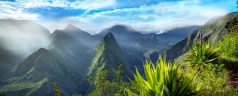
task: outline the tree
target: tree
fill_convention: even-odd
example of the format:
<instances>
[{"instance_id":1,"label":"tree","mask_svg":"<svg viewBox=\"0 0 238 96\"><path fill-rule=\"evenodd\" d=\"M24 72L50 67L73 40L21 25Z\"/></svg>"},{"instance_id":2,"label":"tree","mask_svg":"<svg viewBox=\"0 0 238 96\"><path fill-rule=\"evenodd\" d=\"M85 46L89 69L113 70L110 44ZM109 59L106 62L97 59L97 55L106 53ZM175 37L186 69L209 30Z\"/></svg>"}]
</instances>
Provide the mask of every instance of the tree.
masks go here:
<instances>
[{"instance_id":1,"label":"tree","mask_svg":"<svg viewBox=\"0 0 238 96\"><path fill-rule=\"evenodd\" d=\"M127 96L127 90L130 86L132 84L128 82L124 82L122 78L123 73L123 69L122 65L120 65L117 70L115 74L113 74L113 78L109 78L109 72L108 70L104 70L98 71L97 75L93 77L90 78L91 85L92 83L94 87L95 85L95 89L88 95L91 96Z\"/></svg>"},{"instance_id":2,"label":"tree","mask_svg":"<svg viewBox=\"0 0 238 96\"><path fill-rule=\"evenodd\" d=\"M53 85L53 89L55 96L61 96L61 92L56 82L54 82Z\"/></svg>"},{"instance_id":3,"label":"tree","mask_svg":"<svg viewBox=\"0 0 238 96\"><path fill-rule=\"evenodd\" d=\"M122 81L123 69L122 65L119 65L118 69L117 70L115 77L116 76L115 80L116 79L115 81L119 81L117 82Z\"/></svg>"},{"instance_id":4,"label":"tree","mask_svg":"<svg viewBox=\"0 0 238 96\"><path fill-rule=\"evenodd\" d=\"M7 96L4 94L0 93L0 96Z\"/></svg>"}]
</instances>

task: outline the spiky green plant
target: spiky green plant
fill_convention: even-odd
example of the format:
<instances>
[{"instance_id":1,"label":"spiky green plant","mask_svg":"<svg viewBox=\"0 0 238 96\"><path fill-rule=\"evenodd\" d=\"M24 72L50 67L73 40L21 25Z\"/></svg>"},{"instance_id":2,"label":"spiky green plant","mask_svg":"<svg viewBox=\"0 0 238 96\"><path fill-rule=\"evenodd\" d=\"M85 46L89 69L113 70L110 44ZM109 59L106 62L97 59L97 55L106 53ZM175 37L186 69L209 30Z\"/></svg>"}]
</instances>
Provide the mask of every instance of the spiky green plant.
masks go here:
<instances>
[{"instance_id":1,"label":"spiky green plant","mask_svg":"<svg viewBox=\"0 0 238 96\"><path fill-rule=\"evenodd\" d=\"M192 81L196 81L196 75L191 72L187 73L179 66L175 64L170 63L166 63L166 60L160 57L155 66L151 61L147 61L144 65L144 69L145 79L138 70L137 68L134 76L135 80L131 82L133 83L133 85L138 87L139 93L140 96L189 96L199 94L200 90L200 85L199 87L198 83Z\"/></svg>"},{"instance_id":2,"label":"spiky green plant","mask_svg":"<svg viewBox=\"0 0 238 96\"><path fill-rule=\"evenodd\" d=\"M219 49L219 47L211 47L209 43L205 43L203 44L196 42L190 49L188 54L188 58L186 60L190 62L190 64L194 67L196 67L200 69L202 66L203 68L205 64L211 63L215 63L216 61L216 64L219 58L219 54L218 56L217 52Z\"/></svg>"}]
</instances>

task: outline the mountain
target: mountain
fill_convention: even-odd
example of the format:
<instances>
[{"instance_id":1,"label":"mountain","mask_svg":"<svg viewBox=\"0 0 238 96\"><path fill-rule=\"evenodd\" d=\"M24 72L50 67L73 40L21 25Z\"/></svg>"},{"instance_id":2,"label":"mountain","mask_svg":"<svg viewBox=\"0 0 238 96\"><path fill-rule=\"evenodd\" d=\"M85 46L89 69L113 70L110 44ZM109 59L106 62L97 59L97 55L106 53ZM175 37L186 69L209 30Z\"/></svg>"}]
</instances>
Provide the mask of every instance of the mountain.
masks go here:
<instances>
[{"instance_id":1,"label":"mountain","mask_svg":"<svg viewBox=\"0 0 238 96\"><path fill-rule=\"evenodd\" d=\"M91 35L84 31L72 25L68 25L65 29L61 30L56 30L51 34L46 35L48 41L49 39L48 47L41 46L41 38L38 40L30 38L26 40L26 43L35 41L34 45L39 43L39 46L33 48L44 47L36 51L25 59L24 58L16 59L11 59L17 56L14 51L5 48L5 45L1 44L4 47L0 47L0 67L5 70L6 68L8 73L1 73L0 72L0 76L4 76L2 74L10 77L6 79L0 79L0 93L5 93L10 96L19 95L52 95L52 83L57 82L61 90L64 95L71 95L76 92L79 92L87 90L88 86L85 82L86 82L86 77L95 75L99 69L108 69L112 74L116 71L121 64L124 70L123 79L128 79L128 77L131 77L136 65L140 70L145 59L145 57L150 56L153 60L157 58L159 53L163 50L167 48L171 44L176 42L180 39L185 38L184 35L189 33L188 31L194 28L183 28L188 30L186 31L182 31L182 29L178 31L174 30L167 33L161 34L156 34L152 33L148 34L144 34L129 27L121 25L117 25L107 29L103 30L101 34ZM17 61L7 69L8 65L1 65L3 64L7 64L11 61ZM45 37L45 35L38 35L41 36ZM169 40L162 40L167 38ZM24 61L20 63L20 61ZM14 70L12 70L14 66Z\"/></svg>"},{"instance_id":2,"label":"mountain","mask_svg":"<svg viewBox=\"0 0 238 96\"><path fill-rule=\"evenodd\" d=\"M129 65L123 54L121 49L114 37L113 34L109 32L105 36L97 46L97 47L95 51L93 56L91 65L90 66L88 72L88 76L95 76L98 72L99 71L104 70L108 70L110 74L111 74L115 73L119 66L121 65L123 69L123 75L126 80L127 78L127 76L131 76L131 71L129 67Z\"/></svg>"},{"instance_id":3,"label":"mountain","mask_svg":"<svg viewBox=\"0 0 238 96\"><path fill-rule=\"evenodd\" d=\"M51 41L48 49L41 49L37 51L27 58L24 62L17 65L14 69L13 75L8 80L8 82L4 82L4 86L0 87L0 93L3 92L9 95L19 94L26 95L30 94L31 95L39 95L39 94L43 96L47 95L52 94L53 91L51 87L52 83L57 82L61 90L64 95L72 95L73 93L77 93L84 89L88 86L80 83L85 82L86 75L88 67L89 67L94 48L95 48L99 39L98 37L91 35L84 31L72 25L68 25L65 29L61 30L55 30L51 36ZM27 84L32 87L26 90L26 87L20 84ZM9 86L17 86L16 89L12 89L8 90ZM33 85L39 84L40 85L37 87ZM43 79L45 83L41 83L42 82ZM77 86L81 84L83 86ZM8 92L13 91L15 92Z\"/></svg>"},{"instance_id":4,"label":"mountain","mask_svg":"<svg viewBox=\"0 0 238 96\"><path fill-rule=\"evenodd\" d=\"M199 30L195 31L186 38L176 44L166 51L166 55L168 60L172 60L176 58L187 51L188 51L189 47L196 41L199 40L199 39L202 34L202 38L204 41L208 41L211 45L215 44L219 41L223 39L223 38L229 31L230 30L234 28L237 28L238 22L238 12L235 12L228 14L222 17L217 18L209 21L202 27Z\"/></svg>"},{"instance_id":5,"label":"mountain","mask_svg":"<svg viewBox=\"0 0 238 96\"><path fill-rule=\"evenodd\" d=\"M117 25L113 26L111 28L105 29L100 33L104 36L107 32L111 32L115 37L119 44L119 45L127 47L131 47L143 50L143 51L147 51L151 49L157 48L159 50L163 49L161 45L161 44L166 46L167 44L168 46L168 42L172 43L171 45L175 42L179 41L185 38L191 32L201 27L199 26L192 26L177 28L169 30L161 34L149 33L143 33L142 31L138 31L130 27L123 25ZM148 42L149 43L144 43L144 42ZM130 44L127 43L130 42Z\"/></svg>"},{"instance_id":6,"label":"mountain","mask_svg":"<svg viewBox=\"0 0 238 96\"><path fill-rule=\"evenodd\" d=\"M65 63L60 60L56 59L54 54L45 49L42 48L37 51L31 55L23 62L14 68L14 73L11 78L9 78L6 85L0 87L0 93L4 93L8 96L22 95L20 96L27 95L25 96L32 95L45 96L53 94L52 85L56 81L58 85L64 95L73 95L71 94L76 93L80 90L76 90L79 88L78 84L80 81L80 77L74 72L70 70L72 69L65 64Z\"/></svg>"},{"instance_id":7,"label":"mountain","mask_svg":"<svg viewBox=\"0 0 238 96\"><path fill-rule=\"evenodd\" d=\"M82 29L77 28L72 25L68 25L65 29L61 30L58 30L54 31L51 37L52 39L49 49L49 51L53 52L57 57L58 58L65 61L68 65L72 67L74 71L80 74L84 74L90 63L90 60L93 54L93 51L95 48L99 39L96 37L87 33L87 32L80 30ZM82 70L79 70L80 69Z\"/></svg>"},{"instance_id":8,"label":"mountain","mask_svg":"<svg viewBox=\"0 0 238 96\"><path fill-rule=\"evenodd\" d=\"M189 37L187 37L181 41L177 43L166 51L165 54L167 55L165 55L167 60L172 60L178 57L189 50L190 46L192 46L193 42L197 40L194 38L198 35L198 31L195 31L189 35L187 36Z\"/></svg>"},{"instance_id":9,"label":"mountain","mask_svg":"<svg viewBox=\"0 0 238 96\"><path fill-rule=\"evenodd\" d=\"M28 56L40 48L44 48L48 47L49 40L50 36L50 32L45 28L38 24L37 24L34 22L26 20L22 20L4 19L0 19L0 83L1 85L1 81L5 79L9 74L14 66L22 61Z\"/></svg>"},{"instance_id":10,"label":"mountain","mask_svg":"<svg viewBox=\"0 0 238 96\"><path fill-rule=\"evenodd\" d=\"M127 58L131 68L132 70L136 66L140 68L138 69L142 69L143 66L142 66L145 61L145 58L147 58L149 54L146 53L154 54L152 58L157 58L158 54L166 50L179 41L185 38L191 32L201 27L199 26L191 26L179 28L176 28L168 31L161 34L150 33L146 34L141 31L138 31L130 27L123 25L116 25L109 28L105 29L101 32L101 36L105 35L106 33L111 32L114 36L122 50L122 52L125 54L126 60ZM155 59L152 60L156 61Z\"/></svg>"},{"instance_id":11,"label":"mountain","mask_svg":"<svg viewBox=\"0 0 238 96\"><path fill-rule=\"evenodd\" d=\"M148 34L142 34L142 33L131 28L127 26L121 25L115 25L108 29L103 30L102 33L105 33L110 32L114 35L120 46L124 47L133 48L141 50L148 50L152 48L155 48L159 45L156 45L157 41L156 34L152 33ZM148 43L143 43L145 42L150 42Z\"/></svg>"},{"instance_id":12,"label":"mountain","mask_svg":"<svg viewBox=\"0 0 238 96\"><path fill-rule=\"evenodd\" d=\"M55 48L59 47L60 46L61 48L60 44L64 38L65 39L66 39L68 38L63 36L65 35L74 39L77 41L78 41L84 45L85 46L86 46L90 47L95 48L97 44L96 40L98 40L98 38L96 38L96 36L91 35L88 33L70 24L64 29L62 30L55 30L52 35L51 37L53 40L52 39L50 48L54 47ZM66 40L66 41L64 43L68 41ZM57 41L60 40L61 40L61 41Z\"/></svg>"},{"instance_id":13,"label":"mountain","mask_svg":"<svg viewBox=\"0 0 238 96\"><path fill-rule=\"evenodd\" d=\"M163 44L160 46L164 46L166 48L162 48L165 50L169 48L178 42L184 39L190 34L194 31L200 28L202 26L186 26L188 27L175 28L167 31L161 34L157 35L157 39L159 40L160 44Z\"/></svg>"}]
</instances>

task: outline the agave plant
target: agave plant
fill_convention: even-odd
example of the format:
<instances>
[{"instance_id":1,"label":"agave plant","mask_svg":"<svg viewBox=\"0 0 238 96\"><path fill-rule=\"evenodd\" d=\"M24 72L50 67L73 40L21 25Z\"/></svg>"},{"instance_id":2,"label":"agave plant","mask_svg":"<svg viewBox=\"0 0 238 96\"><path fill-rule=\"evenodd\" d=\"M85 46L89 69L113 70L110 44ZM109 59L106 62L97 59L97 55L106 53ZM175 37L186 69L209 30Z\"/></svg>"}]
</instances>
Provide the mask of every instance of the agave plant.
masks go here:
<instances>
[{"instance_id":1,"label":"agave plant","mask_svg":"<svg viewBox=\"0 0 238 96\"><path fill-rule=\"evenodd\" d=\"M209 43L203 43L205 44L198 43L196 42L190 49L187 61L189 61L192 66L195 67L199 68L204 67L205 64L213 63L217 63L216 61L218 60L219 56L217 53L217 52L219 49L219 47L213 48L211 47Z\"/></svg>"},{"instance_id":2,"label":"agave plant","mask_svg":"<svg viewBox=\"0 0 238 96\"><path fill-rule=\"evenodd\" d=\"M161 56L159 60L158 60L156 65L154 65L151 61L147 61L144 65L144 71L145 77L142 76L140 72L136 68L136 72L134 76L135 80L131 82L134 84L132 85L139 87L139 95L142 96L189 96L198 94L200 90L199 84L192 81L196 81L196 75L191 73L193 73L194 72L187 73L179 66L175 64L169 63L167 64L165 59L162 59Z\"/></svg>"}]
</instances>

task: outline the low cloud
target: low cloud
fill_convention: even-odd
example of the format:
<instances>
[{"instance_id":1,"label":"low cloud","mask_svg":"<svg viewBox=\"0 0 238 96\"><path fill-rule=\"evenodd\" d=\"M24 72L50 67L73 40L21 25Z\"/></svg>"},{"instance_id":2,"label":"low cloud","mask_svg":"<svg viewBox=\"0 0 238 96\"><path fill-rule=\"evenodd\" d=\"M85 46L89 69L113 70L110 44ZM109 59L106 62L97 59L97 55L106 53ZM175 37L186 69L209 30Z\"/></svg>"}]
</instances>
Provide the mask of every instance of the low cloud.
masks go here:
<instances>
[{"instance_id":1,"label":"low cloud","mask_svg":"<svg viewBox=\"0 0 238 96\"><path fill-rule=\"evenodd\" d=\"M166 0L155 3L141 4L136 4L135 6L125 7L121 5L126 6L126 4L120 4L115 0L83 0L71 2L67 0L53 0L49 1L41 0L34 1L30 0L16 0L16 2L4 2L0 1L0 18L5 18L24 19L33 20L41 24L46 27L52 31L56 29L62 29L69 24L73 24L82 29L92 34L99 33L102 29L107 28L116 24L122 24L129 25L133 27L138 30L148 32L155 32L159 33L173 28L194 25L202 25L210 19L225 15L230 12L233 7L236 7L236 0L223 1L223 0L213 2L215 1L195 0ZM25 9L32 8L46 8L49 7L55 7L64 8L64 11L57 11L57 14L66 14L67 10L78 9L84 10L80 14L76 12L74 13L70 11L73 14L67 15L62 15L62 18L54 20L45 19L45 17L52 14L36 12L33 13L29 12L24 12ZM56 18L57 15L52 15L52 18ZM48 12L54 14L55 10L54 12Z\"/></svg>"},{"instance_id":2,"label":"low cloud","mask_svg":"<svg viewBox=\"0 0 238 96\"><path fill-rule=\"evenodd\" d=\"M35 1L31 0L16 0L16 2L20 4L26 8L33 8L37 7L35 8L42 7L58 7L75 8L80 9L91 10L101 8L110 7L115 5L116 3L116 1L114 0L83 0L71 2L68 0L49 0L51 1L45 0L33 0Z\"/></svg>"},{"instance_id":3,"label":"low cloud","mask_svg":"<svg viewBox=\"0 0 238 96\"><path fill-rule=\"evenodd\" d=\"M7 49L8 51L13 53L16 55L20 56L25 57L31 54L40 48L48 48L48 47L50 40L49 35L50 37L50 33L45 29L39 25L29 21L25 21L7 20L0 20L0 27L1 25L0 32L0 40L1 42L0 47L3 48Z\"/></svg>"},{"instance_id":4,"label":"low cloud","mask_svg":"<svg viewBox=\"0 0 238 96\"><path fill-rule=\"evenodd\" d=\"M16 3L10 2L6 2L0 1L0 10L1 8L0 13L0 19L17 19L21 20L25 19L30 20L38 20L39 16L38 14L26 13L22 10L24 10L24 8Z\"/></svg>"},{"instance_id":5,"label":"low cloud","mask_svg":"<svg viewBox=\"0 0 238 96\"><path fill-rule=\"evenodd\" d=\"M144 31L161 32L172 29L172 28L188 26L193 25L202 25L208 21L210 19L222 16L228 13L228 11L223 8L215 7L207 5L200 5L200 1L187 0L189 1L173 2L166 2L155 5L145 5L137 7L129 8L123 8L110 10L99 12L93 14L89 14L84 16L76 16L65 18L65 21L71 21L79 27L94 34L100 32L103 28L112 26L113 25L118 24L122 24L129 25L133 27L138 30Z\"/></svg>"}]
</instances>

